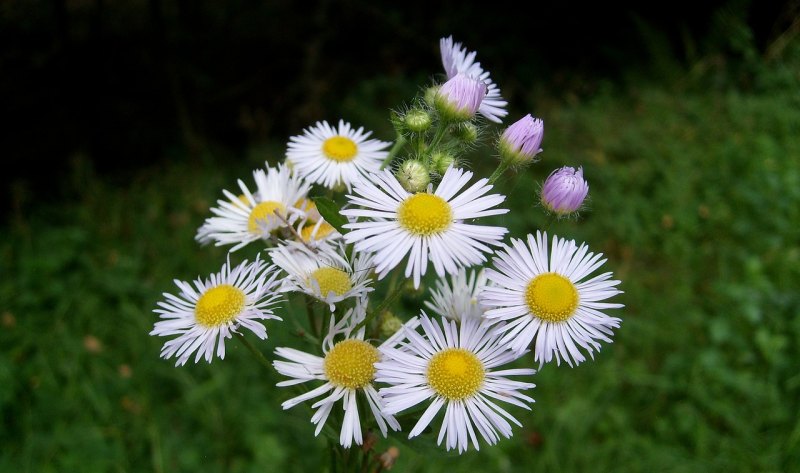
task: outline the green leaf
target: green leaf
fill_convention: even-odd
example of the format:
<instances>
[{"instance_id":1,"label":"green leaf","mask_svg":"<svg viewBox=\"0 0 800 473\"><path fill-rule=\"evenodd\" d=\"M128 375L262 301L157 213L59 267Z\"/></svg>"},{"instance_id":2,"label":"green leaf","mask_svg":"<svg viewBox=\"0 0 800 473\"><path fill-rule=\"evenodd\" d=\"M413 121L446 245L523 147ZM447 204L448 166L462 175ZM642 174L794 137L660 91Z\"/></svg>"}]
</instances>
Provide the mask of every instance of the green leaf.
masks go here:
<instances>
[{"instance_id":1,"label":"green leaf","mask_svg":"<svg viewBox=\"0 0 800 473\"><path fill-rule=\"evenodd\" d=\"M337 203L330 199L325 197L314 197L313 200L321 216L341 234L343 235L347 232L343 225L349 222L347 220L340 212L340 208Z\"/></svg>"}]
</instances>

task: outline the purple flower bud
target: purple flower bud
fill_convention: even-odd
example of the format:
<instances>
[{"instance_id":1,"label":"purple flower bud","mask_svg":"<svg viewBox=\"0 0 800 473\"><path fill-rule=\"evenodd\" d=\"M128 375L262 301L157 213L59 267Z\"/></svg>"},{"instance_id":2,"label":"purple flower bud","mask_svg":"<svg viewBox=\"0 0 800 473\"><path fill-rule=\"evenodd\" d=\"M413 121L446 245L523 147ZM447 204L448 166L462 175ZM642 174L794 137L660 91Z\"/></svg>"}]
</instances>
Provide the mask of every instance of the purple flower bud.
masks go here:
<instances>
[{"instance_id":1,"label":"purple flower bud","mask_svg":"<svg viewBox=\"0 0 800 473\"><path fill-rule=\"evenodd\" d=\"M561 216L576 212L581 206L588 193L589 187L587 182L583 178L582 166L576 171L574 168L565 166L552 172L546 180L542 189L541 200L544 206L549 210Z\"/></svg>"},{"instance_id":2,"label":"purple flower bud","mask_svg":"<svg viewBox=\"0 0 800 473\"><path fill-rule=\"evenodd\" d=\"M529 114L511 125L504 131L500 139L499 148L502 160L510 166L514 166L526 164L531 161L538 153L542 151L540 147L543 139L543 120L534 118Z\"/></svg>"},{"instance_id":3,"label":"purple flower bud","mask_svg":"<svg viewBox=\"0 0 800 473\"><path fill-rule=\"evenodd\" d=\"M465 121L473 118L480 106L483 99L486 95L487 86L484 82L472 78L464 74L459 73L441 86L436 95L434 101L436 108L445 120L452 121Z\"/></svg>"}]
</instances>

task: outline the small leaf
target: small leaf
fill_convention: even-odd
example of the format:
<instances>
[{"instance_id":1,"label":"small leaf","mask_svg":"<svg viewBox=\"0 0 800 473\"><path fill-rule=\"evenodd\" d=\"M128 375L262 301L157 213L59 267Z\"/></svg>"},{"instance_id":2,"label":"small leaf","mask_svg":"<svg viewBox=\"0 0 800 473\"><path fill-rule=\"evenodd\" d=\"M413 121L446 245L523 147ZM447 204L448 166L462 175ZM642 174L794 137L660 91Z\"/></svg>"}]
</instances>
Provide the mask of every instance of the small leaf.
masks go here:
<instances>
[{"instance_id":1,"label":"small leaf","mask_svg":"<svg viewBox=\"0 0 800 473\"><path fill-rule=\"evenodd\" d=\"M313 200L321 216L341 234L344 235L347 230L342 226L349 222L340 212L340 208L337 203L330 199L325 197L314 197Z\"/></svg>"}]
</instances>

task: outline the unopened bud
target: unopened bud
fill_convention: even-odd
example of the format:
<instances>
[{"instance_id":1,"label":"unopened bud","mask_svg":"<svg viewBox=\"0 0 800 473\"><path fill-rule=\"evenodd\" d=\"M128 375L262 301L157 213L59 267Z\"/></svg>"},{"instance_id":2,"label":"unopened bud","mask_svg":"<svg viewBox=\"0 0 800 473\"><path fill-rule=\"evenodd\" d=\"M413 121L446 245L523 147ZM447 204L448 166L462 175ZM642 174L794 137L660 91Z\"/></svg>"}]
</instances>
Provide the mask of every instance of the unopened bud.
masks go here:
<instances>
[{"instance_id":1,"label":"unopened bud","mask_svg":"<svg viewBox=\"0 0 800 473\"><path fill-rule=\"evenodd\" d=\"M452 132L455 137L468 144L471 144L477 141L479 133L477 126L472 123L468 122L464 122L452 128Z\"/></svg>"},{"instance_id":2,"label":"unopened bud","mask_svg":"<svg viewBox=\"0 0 800 473\"><path fill-rule=\"evenodd\" d=\"M421 192L425 190L430 182L430 174L426 166L422 162L412 159L403 162L400 166L396 173L396 177L404 189L412 193Z\"/></svg>"},{"instance_id":3,"label":"unopened bud","mask_svg":"<svg viewBox=\"0 0 800 473\"><path fill-rule=\"evenodd\" d=\"M587 181L583 179L583 172L580 166L577 171L574 168L565 166L552 172L545 182L541 194L541 201L545 208L559 216L565 216L579 210L588 193L589 187Z\"/></svg>"},{"instance_id":4,"label":"unopened bud","mask_svg":"<svg viewBox=\"0 0 800 473\"><path fill-rule=\"evenodd\" d=\"M436 96L440 88L439 86L432 86L427 88L424 95L423 100L424 98L425 103L432 107L434 106Z\"/></svg>"},{"instance_id":5,"label":"unopened bud","mask_svg":"<svg viewBox=\"0 0 800 473\"><path fill-rule=\"evenodd\" d=\"M540 147L543 139L543 121L540 119L535 119L529 114L508 127L503 133L500 139L499 145L499 149L501 160L509 166L513 167L527 164L532 161L537 154L542 151Z\"/></svg>"},{"instance_id":6,"label":"unopened bud","mask_svg":"<svg viewBox=\"0 0 800 473\"><path fill-rule=\"evenodd\" d=\"M450 153L443 151L437 151L432 154L431 159L431 163L433 171L440 175L444 175L445 171L452 165L456 165L456 160L455 156Z\"/></svg>"},{"instance_id":7,"label":"unopened bud","mask_svg":"<svg viewBox=\"0 0 800 473\"><path fill-rule=\"evenodd\" d=\"M434 105L441 116L445 121L452 122L456 122L467 121L474 117L482 102L486 94L487 88L485 83L479 80L474 79L464 74L460 73L455 76L443 84L434 98Z\"/></svg>"},{"instance_id":8,"label":"unopened bud","mask_svg":"<svg viewBox=\"0 0 800 473\"><path fill-rule=\"evenodd\" d=\"M404 123L409 130L415 133L421 133L427 131L430 127L432 122L430 114L423 110L419 109L413 109L407 112L404 118Z\"/></svg>"},{"instance_id":9,"label":"unopened bud","mask_svg":"<svg viewBox=\"0 0 800 473\"><path fill-rule=\"evenodd\" d=\"M380 334L383 338L387 339L393 335L399 330L403 327L403 321L390 312L386 311L381 315L379 328Z\"/></svg>"}]
</instances>

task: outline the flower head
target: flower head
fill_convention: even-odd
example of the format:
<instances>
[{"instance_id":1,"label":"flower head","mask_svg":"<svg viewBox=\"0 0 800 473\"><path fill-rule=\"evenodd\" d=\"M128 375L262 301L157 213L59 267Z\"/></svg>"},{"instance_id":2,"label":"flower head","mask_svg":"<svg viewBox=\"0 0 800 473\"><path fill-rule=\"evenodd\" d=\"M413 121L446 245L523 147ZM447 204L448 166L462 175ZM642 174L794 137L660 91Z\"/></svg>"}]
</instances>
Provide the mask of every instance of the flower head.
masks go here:
<instances>
[{"instance_id":1,"label":"flower head","mask_svg":"<svg viewBox=\"0 0 800 473\"><path fill-rule=\"evenodd\" d=\"M231 270L229 262L224 264L220 272L213 274L204 281L197 279L193 287L187 282L174 280L181 293L176 295L164 293L166 300L158 302L159 309L154 310L163 320L157 321L150 335L166 336L179 335L165 343L161 351L161 358L178 357L176 365L183 365L196 351L195 362L203 358L210 363L214 355L215 346L217 356L222 359L225 355L224 340L243 327L251 331L260 339L267 339L267 333L260 320L273 319L282 320L271 311L279 298L276 280L278 269L259 260L249 264L245 261Z\"/></svg>"},{"instance_id":2,"label":"flower head","mask_svg":"<svg viewBox=\"0 0 800 473\"><path fill-rule=\"evenodd\" d=\"M301 395L284 402L281 407L288 409L307 400L328 395L311 405L316 411L311 420L317 427L314 435L319 434L335 404L341 399L345 414L340 433L340 444L349 448L354 441L360 445L363 439L357 401L358 392L362 393L383 435L387 436L388 428L399 431L400 425L394 417L381 412L381 400L373 384L376 371L375 365L382 357L379 349L364 340L364 328L354 329L365 318L366 300L352 308L337 324L332 314L329 331L322 344L323 357L284 347L275 349L275 355L288 361L277 360L272 363L279 373L292 379L280 382L277 386L289 386L315 380L325 381L322 385ZM396 337L390 337L384 344L396 343ZM411 325L417 322L412 318Z\"/></svg>"},{"instance_id":3,"label":"flower head","mask_svg":"<svg viewBox=\"0 0 800 473\"><path fill-rule=\"evenodd\" d=\"M508 127L501 136L499 146L501 159L510 165L514 166L526 164L532 161L536 155L542 151L540 147L543 139L543 121L540 119L535 119L529 114Z\"/></svg>"},{"instance_id":4,"label":"flower head","mask_svg":"<svg viewBox=\"0 0 800 473\"><path fill-rule=\"evenodd\" d=\"M435 97L434 102L436 108L444 119L448 121L465 121L473 118L486 94L486 85L481 81L470 77L464 74L458 74L442 85L439 89Z\"/></svg>"},{"instance_id":5,"label":"flower head","mask_svg":"<svg viewBox=\"0 0 800 473\"><path fill-rule=\"evenodd\" d=\"M467 275L467 270L462 268L456 275L451 276L449 283L446 277L440 278L436 285L436 289L432 291L432 301L426 301L425 305L430 309L441 316L457 321L469 317L481 318L485 309L480 304L478 295L487 283L484 270L473 270Z\"/></svg>"},{"instance_id":6,"label":"flower head","mask_svg":"<svg viewBox=\"0 0 800 473\"><path fill-rule=\"evenodd\" d=\"M433 420L437 413L444 408L444 416L438 436L437 445L444 439L447 450L457 448L460 453L468 449L470 439L475 449L480 449L475 429L488 444L495 444L502 435L508 439L512 434L512 428L507 419L516 424L522 425L494 401L499 400L527 409L534 400L518 391L533 388L533 384L510 380L506 376L531 375L536 372L531 369L495 369L518 358L521 354L508 350L490 326L477 318L463 318L460 324L443 318L440 324L423 314L419 319L423 334L408 325L402 331L406 339L398 346L385 344L380 350L385 360L377 364L376 381L390 385L379 390L384 403L383 414L393 415L429 400L430 404L409 434L409 438L419 435Z\"/></svg>"},{"instance_id":7,"label":"flower head","mask_svg":"<svg viewBox=\"0 0 800 473\"><path fill-rule=\"evenodd\" d=\"M475 62L477 52L471 52L450 37L440 39L440 51L443 64L447 77L451 79L460 73L483 82L487 88L486 94L481 103L478 112L487 119L493 122L500 123L502 118L508 113L505 109L507 103L502 97L499 89L492 80L488 71L484 71L479 62Z\"/></svg>"},{"instance_id":8,"label":"flower head","mask_svg":"<svg viewBox=\"0 0 800 473\"><path fill-rule=\"evenodd\" d=\"M369 138L372 132L365 132L363 128L353 129L349 123L339 120L338 128L330 126L326 121L317 122L315 126L305 129L303 134L291 137L288 144L287 159L292 163L295 173L313 183L317 183L332 189L342 185L350 189L353 181L362 175L377 171L388 154L385 150L391 143Z\"/></svg>"},{"instance_id":9,"label":"flower head","mask_svg":"<svg viewBox=\"0 0 800 473\"><path fill-rule=\"evenodd\" d=\"M469 266L486 261L482 253L491 251L488 245L498 245L507 231L504 227L482 226L464 223L464 220L507 213L507 209L493 208L505 200L504 196L496 194L485 195L492 189L485 178L480 180L465 190L461 190L473 176L471 172L449 167L435 191L411 193L405 190L394 176L387 170L379 174L373 174L371 180L361 180L353 186L354 195L347 196L351 205L364 207L341 210L342 214L349 217L366 217L366 220L343 225L352 230L343 236L347 243L354 243L356 251L374 253L374 260L379 277L382 278L408 255L405 277L413 277L414 288L419 288L421 276L425 274L430 259L438 276L456 273L460 267Z\"/></svg>"},{"instance_id":10,"label":"flower head","mask_svg":"<svg viewBox=\"0 0 800 473\"><path fill-rule=\"evenodd\" d=\"M583 203L589 191L589 185L583 178L582 166L575 170L574 168L565 166L552 172L546 180L542 189L541 196L541 201L545 208L554 213L560 216L568 215L578 211Z\"/></svg>"},{"instance_id":11,"label":"flower head","mask_svg":"<svg viewBox=\"0 0 800 473\"><path fill-rule=\"evenodd\" d=\"M270 254L274 263L288 274L283 281L282 291L293 291L302 292L328 304L333 312L337 303L349 298L360 298L372 290L369 286L371 281L369 275L372 265L370 256L362 254L356 256L352 263L343 256L344 248L340 245L322 245L312 251L302 244L294 242L288 242L271 250Z\"/></svg>"},{"instance_id":12,"label":"flower head","mask_svg":"<svg viewBox=\"0 0 800 473\"><path fill-rule=\"evenodd\" d=\"M258 190L252 193L240 179L238 183L243 195L237 196L226 190L222 192L227 198L218 200L218 206L210 210L215 216L207 219L198 231L196 238L201 243L215 241L217 245L235 244L231 251L236 250L255 240L269 238L272 232L291 225L299 219L306 217L306 213L295 205L304 200L309 190L310 184L293 174L287 166L280 164L275 168L267 166L265 170L260 169L252 172Z\"/></svg>"},{"instance_id":13,"label":"flower head","mask_svg":"<svg viewBox=\"0 0 800 473\"><path fill-rule=\"evenodd\" d=\"M620 319L608 316L600 310L623 307L623 304L600 302L622 292L615 288L621 281L611 280L612 272L603 273L586 280L587 276L602 266L605 261L600 254L589 253L586 245L577 246L574 242L553 236L552 249L548 251L547 235L537 232L536 236L528 235L527 243L513 238L511 246L505 246L492 261L496 269L487 269L487 277L493 284L485 288L481 295L481 301L488 309L484 315L487 319L506 323L497 330L503 334L502 341L518 352L525 351L533 341L535 358L541 365L554 359L560 364L562 356L570 366L586 361L578 347L584 348L593 358L593 352L600 349L599 340L611 343L612 328L619 327Z\"/></svg>"}]
</instances>

